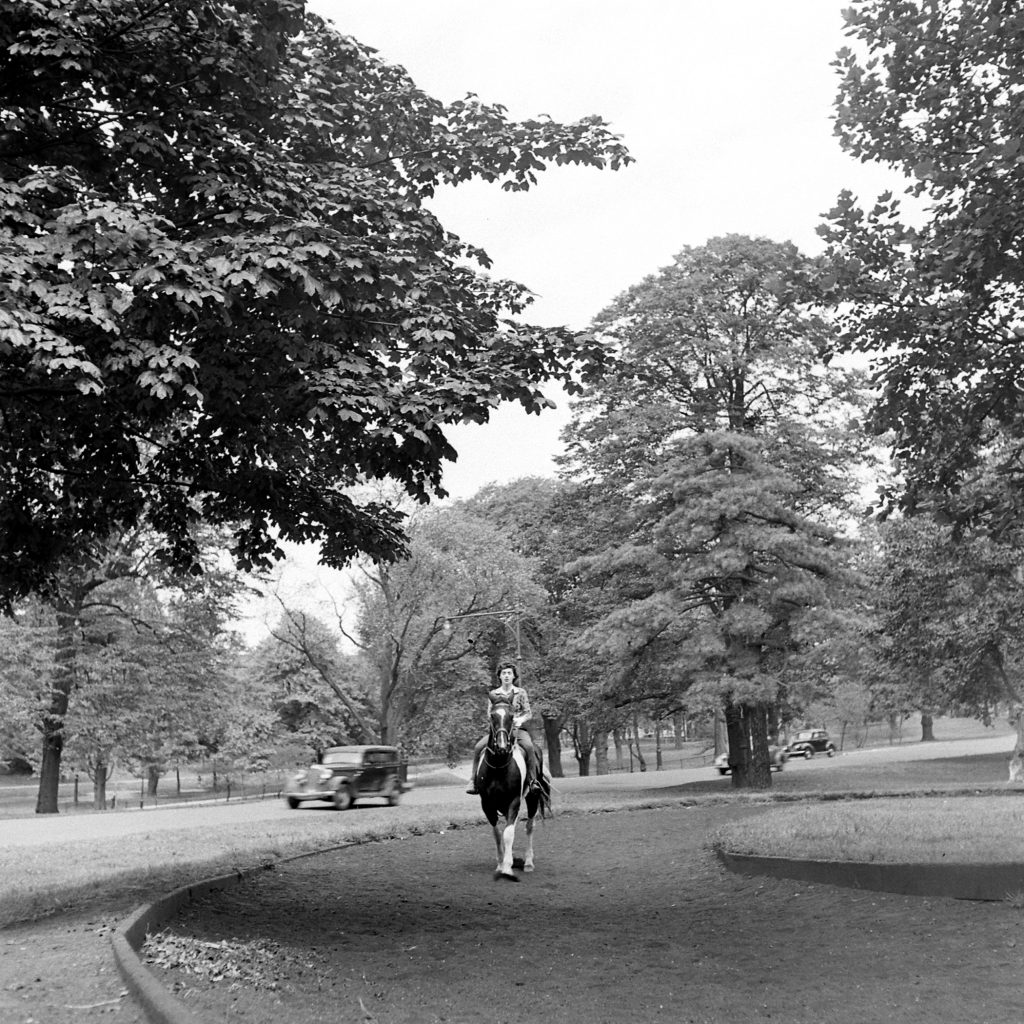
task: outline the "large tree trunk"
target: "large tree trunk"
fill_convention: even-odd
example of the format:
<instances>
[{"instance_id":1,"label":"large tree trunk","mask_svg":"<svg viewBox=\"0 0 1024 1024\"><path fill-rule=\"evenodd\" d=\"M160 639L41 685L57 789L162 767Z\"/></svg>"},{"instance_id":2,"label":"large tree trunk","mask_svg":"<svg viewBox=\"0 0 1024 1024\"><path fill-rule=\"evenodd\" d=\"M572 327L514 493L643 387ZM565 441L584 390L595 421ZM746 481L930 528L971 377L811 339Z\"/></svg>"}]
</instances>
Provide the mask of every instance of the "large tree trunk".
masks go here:
<instances>
[{"instance_id":1,"label":"large tree trunk","mask_svg":"<svg viewBox=\"0 0 1024 1024\"><path fill-rule=\"evenodd\" d=\"M578 772L580 777L587 777L590 773L590 757L593 743L589 724L583 719L577 719L573 724L574 756L578 765Z\"/></svg>"},{"instance_id":2,"label":"large tree trunk","mask_svg":"<svg viewBox=\"0 0 1024 1024\"><path fill-rule=\"evenodd\" d=\"M555 717L542 716L542 720L547 750L548 772L552 778L564 778L564 772L561 759L561 720Z\"/></svg>"},{"instance_id":3,"label":"large tree trunk","mask_svg":"<svg viewBox=\"0 0 1024 1024\"><path fill-rule=\"evenodd\" d=\"M889 743L891 745L900 737L902 726L902 718L894 711L888 713Z\"/></svg>"},{"instance_id":4,"label":"large tree trunk","mask_svg":"<svg viewBox=\"0 0 1024 1024\"><path fill-rule=\"evenodd\" d=\"M716 757L730 749L730 744L725 712L720 708L715 710L714 719L714 756Z\"/></svg>"},{"instance_id":5,"label":"large tree trunk","mask_svg":"<svg viewBox=\"0 0 1024 1024\"><path fill-rule=\"evenodd\" d=\"M662 724L660 720L655 723L655 739L656 761L656 770L663 770L662 737Z\"/></svg>"},{"instance_id":6,"label":"large tree trunk","mask_svg":"<svg viewBox=\"0 0 1024 1024\"><path fill-rule=\"evenodd\" d=\"M772 782L768 724L769 706L762 704L757 704L747 708L751 744L751 769L750 788L759 789L771 788Z\"/></svg>"},{"instance_id":7,"label":"large tree trunk","mask_svg":"<svg viewBox=\"0 0 1024 1024\"><path fill-rule=\"evenodd\" d=\"M922 711L921 716L921 727L922 731L921 742L935 741L933 729L933 717L931 713L927 711Z\"/></svg>"},{"instance_id":8,"label":"large tree trunk","mask_svg":"<svg viewBox=\"0 0 1024 1024\"><path fill-rule=\"evenodd\" d=\"M725 717L729 741L729 761L733 788L741 789L769 789L772 784L768 746L768 708L766 704L738 705L730 703L725 707Z\"/></svg>"},{"instance_id":9,"label":"large tree trunk","mask_svg":"<svg viewBox=\"0 0 1024 1024\"><path fill-rule=\"evenodd\" d=\"M750 769L750 743L747 723L742 706L729 702L724 709L724 719L727 735L728 762L731 772L732 784L734 788L744 788Z\"/></svg>"},{"instance_id":10,"label":"large tree trunk","mask_svg":"<svg viewBox=\"0 0 1024 1024\"><path fill-rule=\"evenodd\" d=\"M673 736L673 748L678 751L682 749L685 737L686 728L686 724L684 716L682 712L677 712L672 716Z\"/></svg>"},{"instance_id":11,"label":"large tree trunk","mask_svg":"<svg viewBox=\"0 0 1024 1024\"><path fill-rule=\"evenodd\" d=\"M624 752L623 735L621 729L613 729L612 735L615 751L616 769L620 771L624 770Z\"/></svg>"},{"instance_id":12,"label":"large tree trunk","mask_svg":"<svg viewBox=\"0 0 1024 1024\"><path fill-rule=\"evenodd\" d=\"M598 776L610 774L608 751L608 735L607 731L603 731L595 735L594 754L595 752L595 771Z\"/></svg>"},{"instance_id":13,"label":"large tree trunk","mask_svg":"<svg viewBox=\"0 0 1024 1024\"><path fill-rule=\"evenodd\" d=\"M94 809L98 810L102 810L106 809L106 796L107 766L103 763L99 763L94 766L92 774L94 791L93 804Z\"/></svg>"},{"instance_id":14,"label":"large tree trunk","mask_svg":"<svg viewBox=\"0 0 1024 1024\"><path fill-rule=\"evenodd\" d=\"M630 739L631 744L635 746L635 755L640 772L646 772L647 768L646 763L641 750L638 721L638 716L634 710L632 725L632 731Z\"/></svg>"},{"instance_id":15,"label":"large tree trunk","mask_svg":"<svg viewBox=\"0 0 1024 1024\"><path fill-rule=\"evenodd\" d=\"M73 607L63 606L56 611L57 635L49 705L43 715L41 723L42 739L42 759L36 809L37 814L58 814L58 799L62 754L64 745L64 729L70 694L74 678L76 641L76 615Z\"/></svg>"},{"instance_id":16,"label":"large tree trunk","mask_svg":"<svg viewBox=\"0 0 1024 1024\"><path fill-rule=\"evenodd\" d=\"M147 787L146 791L148 796L155 797L157 793L160 774L158 766L153 764L147 765L146 774Z\"/></svg>"},{"instance_id":17,"label":"large tree trunk","mask_svg":"<svg viewBox=\"0 0 1024 1024\"><path fill-rule=\"evenodd\" d=\"M1019 783L1024 781L1024 707L1017 705L1013 710L1009 719L1011 724L1015 725L1017 732L1017 740L1009 764L1009 783Z\"/></svg>"}]
</instances>

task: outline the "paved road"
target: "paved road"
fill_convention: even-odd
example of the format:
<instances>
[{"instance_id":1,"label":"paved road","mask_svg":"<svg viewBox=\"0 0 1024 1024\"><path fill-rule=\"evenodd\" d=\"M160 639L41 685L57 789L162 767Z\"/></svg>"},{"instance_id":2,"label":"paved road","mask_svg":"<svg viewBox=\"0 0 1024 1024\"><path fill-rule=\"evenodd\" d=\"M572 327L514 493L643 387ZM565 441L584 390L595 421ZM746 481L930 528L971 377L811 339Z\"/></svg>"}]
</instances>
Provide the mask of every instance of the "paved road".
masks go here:
<instances>
[{"instance_id":1,"label":"paved road","mask_svg":"<svg viewBox=\"0 0 1024 1024\"><path fill-rule=\"evenodd\" d=\"M280 799L183 805L76 815L37 816L0 820L0 848L20 848L83 840L127 837L138 834L185 829L214 829L235 823L272 822L285 820L299 812L289 810ZM1009 756L1014 746L1014 735L1004 732L978 739L914 743L847 752L831 760L820 755L809 761L793 760L787 766L787 772L839 771L874 761L886 762L1004 752ZM714 774L709 766L554 780L555 790L575 794L615 790L660 790L707 779ZM443 811L457 806L470 811L474 802L462 792L465 783L458 785L428 786L414 789L403 798L403 807ZM468 767L459 766L454 773L468 776ZM721 777L723 792L727 791L731 781Z\"/></svg>"}]
</instances>

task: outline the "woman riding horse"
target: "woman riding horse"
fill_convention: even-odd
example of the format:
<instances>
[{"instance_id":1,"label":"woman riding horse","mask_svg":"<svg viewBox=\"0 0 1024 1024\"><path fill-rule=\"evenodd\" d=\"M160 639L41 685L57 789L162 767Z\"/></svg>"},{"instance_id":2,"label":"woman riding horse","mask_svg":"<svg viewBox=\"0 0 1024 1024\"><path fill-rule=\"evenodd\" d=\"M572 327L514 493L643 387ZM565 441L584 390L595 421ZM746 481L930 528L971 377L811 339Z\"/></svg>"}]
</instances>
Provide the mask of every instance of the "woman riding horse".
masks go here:
<instances>
[{"instance_id":1,"label":"woman riding horse","mask_svg":"<svg viewBox=\"0 0 1024 1024\"><path fill-rule=\"evenodd\" d=\"M528 731L523 727L533 716L526 690L517 684L519 675L517 667L509 661L498 666L499 685L488 693L488 714L492 705L499 702L510 702L513 713L513 723L518 741L524 752L528 775L526 791L531 793L537 787L541 772L540 756ZM477 780L480 758L488 740L486 732L475 746L470 784L466 791L470 795L478 795Z\"/></svg>"},{"instance_id":2,"label":"woman riding horse","mask_svg":"<svg viewBox=\"0 0 1024 1024\"><path fill-rule=\"evenodd\" d=\"M551 808L550 782L542 771L538 777L537 785L527 791L526 784L528 773L525 753L516 742L511 701L498 700L491 704L489 716L489 734L477 777L482 811L492 828L497 854L495 877L512 881L520 881L514 870L518 867L528 873L535 869L533 837L536 816L546 817ZM513 857L513 850L518 822L523 819L525 807L525 846L521 858Z\"/></svg>"}]
</instances>

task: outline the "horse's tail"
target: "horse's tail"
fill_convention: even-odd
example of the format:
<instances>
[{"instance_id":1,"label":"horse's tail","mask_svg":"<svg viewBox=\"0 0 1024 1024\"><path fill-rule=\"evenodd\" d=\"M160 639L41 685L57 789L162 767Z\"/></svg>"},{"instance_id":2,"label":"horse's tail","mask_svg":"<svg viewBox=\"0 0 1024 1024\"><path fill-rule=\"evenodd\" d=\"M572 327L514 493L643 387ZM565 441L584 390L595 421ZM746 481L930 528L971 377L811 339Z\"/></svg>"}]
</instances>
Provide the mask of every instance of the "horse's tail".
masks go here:
<instances>
[{"instance_id":1,"label":"horse's tail","mask_svg":"<svg viewBox=\"0 0 1024 1024\"><path fill-rule=\"evenodd\" d=\"M550 778L542 770L538 780L538 810L542 819L552 815L551 789Z\"/></svg>"}]
</instances>

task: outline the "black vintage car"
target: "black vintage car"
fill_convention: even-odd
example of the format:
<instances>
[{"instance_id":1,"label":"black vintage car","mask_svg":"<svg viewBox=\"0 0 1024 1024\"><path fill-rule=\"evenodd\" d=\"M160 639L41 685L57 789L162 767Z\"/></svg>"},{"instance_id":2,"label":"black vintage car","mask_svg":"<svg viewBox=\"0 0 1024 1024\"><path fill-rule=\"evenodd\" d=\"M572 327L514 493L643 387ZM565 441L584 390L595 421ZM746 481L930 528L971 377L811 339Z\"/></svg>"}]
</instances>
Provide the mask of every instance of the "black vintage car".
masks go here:
<instances>
[{"instance_id":1,"label":"black vintage car","mask_svg":"<svg viewBox=\"0 0 1024 1024\"><path fill-rule=\"evenodd\" d=\"M774 745L769 745L770 771L782 771L789 755L786 750ZM729 753L725 752L717 756L714 760L713 765L720 775L726 775L731 774L732 769L729 763Z\"/></svg>"},{"instance_id":2,"label":"black vintage car","mask_svg":"<svg viewBox=\"0 0 1024 1024\"><path fill-rule=\"evenodd\" d=\"M786 748L789 757L802 757L809 760L817 753L824 753L829 757L835 756L837 750L827 731L819 729L800 730Z\"/></svg>"},{"instance_id":3,"label":"black vintage car","mask_svg":"<svg viewBox=\"0 0 1024 1024\"><path fill-rule=\"evenodd\" d=\"M358 800L366 798L381 798L391 806L398 805L402 793L411 787L407 780L407 766L396 747L373 745L331 747L326 750L322 761L298 772L290 781L283 794L288 806L294 810L306 801L331 801L338 810L348 809Z\"/></svg>"}]
</instances>

